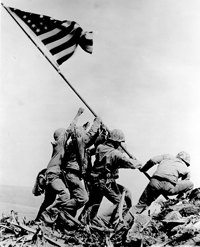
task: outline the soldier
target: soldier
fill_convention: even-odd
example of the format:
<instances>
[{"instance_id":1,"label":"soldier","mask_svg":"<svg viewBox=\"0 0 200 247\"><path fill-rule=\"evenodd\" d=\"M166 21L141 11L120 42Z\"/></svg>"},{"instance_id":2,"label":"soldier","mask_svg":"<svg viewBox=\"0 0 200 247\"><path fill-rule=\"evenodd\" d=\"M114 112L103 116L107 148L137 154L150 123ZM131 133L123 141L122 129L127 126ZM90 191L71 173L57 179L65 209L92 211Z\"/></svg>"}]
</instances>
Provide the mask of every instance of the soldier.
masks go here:
<instances>
[{"instance_id":1,"label":"soldier","mask_svg":"<svg viewBox=\"0 0 200 247\"><path fill-rule=\"evenodd\" d=\"M190 172L188 167L190 166L190 157L188 153L183 151L178 153L175 157L171 155L167 154L157 156L149 160L139 171L145 172L155 165L158 164L157 170L154 173L149 183L142 194L137 204L131 208L131 213L141 213L150 206L152 202L158 198L161 194L168 195L178 195L180 198L184 193L189 191L193 189L193 184L190 179Z\"/></svg>"},{"instance_id":2,"label":"soldier","mask_svg":"<svg viewBox=\"0 0 200 247\"><path fill-rule=\"evenodd\" d=\"M120 130L116 129L110 131L110 135L105 143L98 145L95 155L95 159L91 174L91 179L92 189L90 195L89 200L84 209L78 219L83 219L86 213L90 208L90 219L93 219L97 213L101 203L104 195L110 202L112 202L115 206L119 204L121 198L122 192L115 181L116 177L115 177L118 169L123 168L135 169L141 167L141 163L135 158L128 158L118 149L121 143L125 141L124 133Z\"/></svg>"},{"instance_id":3,"label":"soldier","mask_svg":"<svg viewBox=\"0 0 200 247\"><path fill-rule=\"evenodd\" d=\"M69 191L70 195L70 199L65 203L65 207L64 211L69 213L75 217L78 209L80 209L88 200L88 194L82 180L86 172L87 164L86 149L93 145L95 140L98 135L98 131L100 127L101 123L101 119L99 117L95 117L92 127L87 131L81 126L76 127L73 132L71 137L72 139L68 145L66 146L65 151L64 161L62 165L62 168L64 171L65 180L67 184Z\"/></svg>"},{"instance_id":4,"label":"soldier","mask_svg":"<svg viewBox=\"0 0 200 247\"><path fill-rule=\"evenodd\" d=\"M82 114L84 109L80 107L74 119L70 125L67 129L63 128L60 128L55 131L53 135L55 141L52 143L53 149L52 156L50 161L47 166L46 173L47 184L45 188L45 195L44 200L37 215L36 220L42 219L47 222L55 221L57 217L58 211L51 209L51 204L57 205L64 206L66 202L70 197L69 191L66 185L63 181L61 166L64 156L65 151L64 151L66 143L78 120L78 117Z\"/></svg>"}]
</instances>

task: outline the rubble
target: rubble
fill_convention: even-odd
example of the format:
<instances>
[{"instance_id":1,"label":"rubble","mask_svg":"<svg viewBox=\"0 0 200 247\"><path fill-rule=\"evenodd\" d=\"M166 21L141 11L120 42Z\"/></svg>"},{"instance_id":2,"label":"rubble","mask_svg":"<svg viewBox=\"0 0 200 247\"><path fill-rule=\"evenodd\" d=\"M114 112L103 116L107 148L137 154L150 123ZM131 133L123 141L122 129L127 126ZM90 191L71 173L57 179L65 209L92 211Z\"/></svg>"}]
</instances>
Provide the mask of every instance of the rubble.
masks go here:
<instances>
[{"instance_id":1,"label":"rubble","mask_svg":"<svg viewBox=\"0 0 200 247\"><path fill-rule=\"evenodd\" d=\"M137 217L136 223L137 227L133 225L134 229L138 228L137 235L131 228L126 238L126 242L131 244L129 246L135 246L134 243L138 243L142 246L153 246L157 247L172 246L200 246L200 206L196 206L195 199L192 204L190 199L183 200L171 199L173 200L168 200L161 205L161 209L160 213L151 215L151 219L149 221L146 225L142 224L142 217Z\"/></svg>"},{"instance_id":2,"label":"rubble","mask_svg":"<svg viewBox=\"0 0 200 247\"><path fill-rule=\"evenodd\" d=\"M121 227L117 229L110 229L104 226L93 225L90 223L84 225L77 220L73 220L77 227L72 230L67 229L61 224L48 225L41 222L39 223L32 221L27 222L25 218L19 219L17 212L11 211L9 215L2 215L0 222L0 247L28 247L26 246L34 247L38 246L50 247L54 246L63 247L115 247L128 247L135 246L144 247L148 246L157 247L182 246L200 246L200 207L199 198L197 197L196 199L192 198L182 199L170 199L160 203L160 210L149 215L139 214L135 215L133 224L131 226L124 224L120 218Z\"/></svg>"}]
</instances>

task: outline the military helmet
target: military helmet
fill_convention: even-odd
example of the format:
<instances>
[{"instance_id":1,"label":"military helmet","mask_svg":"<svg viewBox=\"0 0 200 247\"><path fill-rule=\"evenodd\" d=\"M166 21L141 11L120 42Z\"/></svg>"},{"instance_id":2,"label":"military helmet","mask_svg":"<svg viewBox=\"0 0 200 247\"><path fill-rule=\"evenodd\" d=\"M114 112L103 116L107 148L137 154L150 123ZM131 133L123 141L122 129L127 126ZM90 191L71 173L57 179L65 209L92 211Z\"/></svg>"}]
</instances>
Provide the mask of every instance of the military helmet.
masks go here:
<instances>
[{"instance_id":1,"label":"military helmet","mask_svg":"<svg viewBox=\"0 0 200 247\"><path fill-rule=\"evenodd\" d=\"M58 128L57 131L56 129L53 135L53 136L56 142L58 140L60 136L62 136L66 134L66 129L64 128Z\"/></svg>"},{"instance_id":2,"label":"military helmet","mask_svg":"<svg viewBox=\"0 0 200 247\"><path fill-rule=\"evenodd\" d=\"M123 132L121 130L117 129L112 129L114 130L110 131L108 139L116 142L125 142L125 136Z\"/></svg>"},{"instance_id":3,"label":"military helmet","mask_svg":"<svg viewBox=\"0 0 200 247\"><path fill-rule=\"evenodd\" d=\"M187 152L183 151L182 151L178 153L176 157L182 160L189 166L190 166L190 156Z\"/></svg>"}]
</instances>

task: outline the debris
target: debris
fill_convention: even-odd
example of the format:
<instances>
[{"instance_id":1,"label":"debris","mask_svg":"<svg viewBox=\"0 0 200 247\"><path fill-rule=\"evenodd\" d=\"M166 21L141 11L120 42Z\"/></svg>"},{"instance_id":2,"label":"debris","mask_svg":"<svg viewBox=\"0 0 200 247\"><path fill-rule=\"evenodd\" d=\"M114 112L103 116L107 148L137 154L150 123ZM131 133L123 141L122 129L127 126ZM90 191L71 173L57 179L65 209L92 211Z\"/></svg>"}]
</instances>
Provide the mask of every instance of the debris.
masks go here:
<instances>
[{"instance_id":1,"label":"debris","mask_svg":"<svg viewBox=\"0 0 200 247\"><path fill-rule=\"evenodd\" d=\"M17 212L12 211L7 215L4 214L0 220L0 247L38 247L42 246L47 247L51 247L55 246L62 247L129 247L159 247L182 246L200 246L200 205L195 204L199 199L199 191L196 191L191 197L183 200L179 199L170 199L160 203L160 209L155 211L155 209L151 215L139 214L134 214L134 221L132 225L127 224L120 218L117 224L109 227L89 221L87 224L79 221L75 218L69 215L69 220L77 227L73 228L66 227L65 222L61 224L57 223L49 224L42 222L35 222L33 221L27 222L25 218L20 219ZM120 217L122 217L121 210L123 209L119 206Z\"/></svg>"}]
</instances>

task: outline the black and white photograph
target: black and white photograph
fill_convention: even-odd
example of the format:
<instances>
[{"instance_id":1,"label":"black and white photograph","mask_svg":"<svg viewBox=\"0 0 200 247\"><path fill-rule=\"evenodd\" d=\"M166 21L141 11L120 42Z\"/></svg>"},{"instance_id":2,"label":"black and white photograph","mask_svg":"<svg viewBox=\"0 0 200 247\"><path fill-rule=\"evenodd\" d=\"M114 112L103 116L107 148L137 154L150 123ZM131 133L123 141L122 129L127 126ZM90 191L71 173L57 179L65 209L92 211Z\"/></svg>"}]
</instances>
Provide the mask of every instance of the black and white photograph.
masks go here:
<instances>
[{"instance_id":1,"label":"black and white photograph","mask_svg":"<svg viewBox=\"0 0 200 247\"><path fill-rule=\"evenodd\" d=\"M1 112L0 135L0 247L132 247L200 246L200 4L200 0L23 0L1 0L1 61L0 108Z\"/></svg>"}]
</instances>

